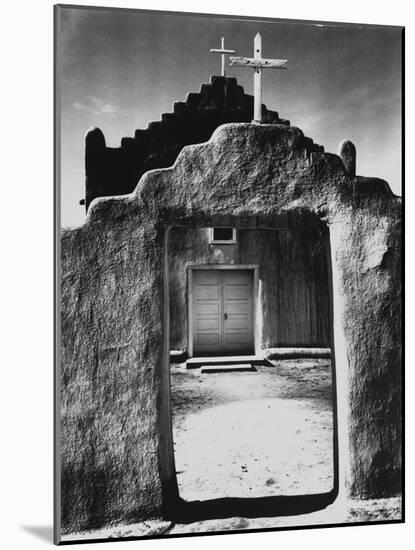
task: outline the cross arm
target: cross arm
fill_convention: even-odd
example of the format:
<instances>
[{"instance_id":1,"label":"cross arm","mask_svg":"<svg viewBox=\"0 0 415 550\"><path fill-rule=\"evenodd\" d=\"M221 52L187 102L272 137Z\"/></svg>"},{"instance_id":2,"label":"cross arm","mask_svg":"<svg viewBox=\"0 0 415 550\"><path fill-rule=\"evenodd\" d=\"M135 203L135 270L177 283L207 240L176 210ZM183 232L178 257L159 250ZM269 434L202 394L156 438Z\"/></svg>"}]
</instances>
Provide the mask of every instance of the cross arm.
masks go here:
<instances>
[{"instance_id":1,"label":"cross arm","mask_svg":"<svg viewBox=\"0 0 415 550\"><path fill-rule=\"evenodd\" d=\"M227 49L210 49L210 52L226 54L235 53L235 50Z\"/></svg>"},{"instance_id":2,"label":"cross arm","mask_svg":"<svg viewBox=\"0 0 415 550\"><path fill-rule=\"evenodd\" d=\"M247 66L255 68L265 68L288 69L288 60L276 59L253 58L241 57L230 57L230 66Z\"/></svg>"}]
</instances>

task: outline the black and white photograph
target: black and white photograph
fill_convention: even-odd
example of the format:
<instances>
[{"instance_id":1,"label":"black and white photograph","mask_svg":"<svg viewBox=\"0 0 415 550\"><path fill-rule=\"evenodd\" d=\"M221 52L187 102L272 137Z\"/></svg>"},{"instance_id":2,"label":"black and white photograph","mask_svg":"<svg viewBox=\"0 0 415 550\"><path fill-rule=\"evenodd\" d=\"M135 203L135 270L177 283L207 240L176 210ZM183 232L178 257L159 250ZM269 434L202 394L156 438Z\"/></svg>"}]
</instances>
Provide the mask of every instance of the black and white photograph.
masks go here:
<instances>
[{"instance_id":1,"label":"black and white photograph","mask_svg":"<svg viewBox=\"0 0 415 550\"><path fill-rule=\"evenodd\" d=\"M59 544L291 530L320 527L404 522L403 403L403 222L402 215L404 26L363 23L341 23L257 16L253 2L250 16L209 14L168 11L155 11L147 9L61 5L54 6L55 182L56 262L55 372L54 543Z\"/></svg>"}]
</instances>

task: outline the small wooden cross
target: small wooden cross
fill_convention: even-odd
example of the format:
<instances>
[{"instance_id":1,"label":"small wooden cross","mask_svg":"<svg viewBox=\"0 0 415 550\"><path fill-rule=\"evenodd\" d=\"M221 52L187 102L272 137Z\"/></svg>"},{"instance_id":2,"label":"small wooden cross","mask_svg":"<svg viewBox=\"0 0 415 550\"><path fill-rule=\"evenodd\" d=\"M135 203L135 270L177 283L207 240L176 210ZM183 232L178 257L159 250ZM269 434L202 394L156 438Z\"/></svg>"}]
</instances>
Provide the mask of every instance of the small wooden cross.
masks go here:
<instances>
[{"instance_id":1,"label":"small wooden cross","mask_svg":"<svg viewBox=\"0 0 415 550\"><path fill-rule=\"evenodd\" d=\"M216 53L220 53L221 55L221 76L226 76L225 69L225 54L235 53L235 50L225 49L224 46L224 37L222 37L221 40L221 48L219 49L210 49L210 52Z\"/></svg>"},{"instance_id":2,"label":"small wooden cross","mask_svg":"<svg viewBox=\"0 0 415 550\"><path fill-rule=\"evenodd\" d=\"M254 123L261 123L262 119L262 98L261 75L261 70L264 68L287 69L288 60L276 59L266 59L261 57L262 49L262 40L261 36L258 32L254 39L254 58L238 57L230 57L230 66L242 66L254 68Z\"/></svg>"}]
</instances>

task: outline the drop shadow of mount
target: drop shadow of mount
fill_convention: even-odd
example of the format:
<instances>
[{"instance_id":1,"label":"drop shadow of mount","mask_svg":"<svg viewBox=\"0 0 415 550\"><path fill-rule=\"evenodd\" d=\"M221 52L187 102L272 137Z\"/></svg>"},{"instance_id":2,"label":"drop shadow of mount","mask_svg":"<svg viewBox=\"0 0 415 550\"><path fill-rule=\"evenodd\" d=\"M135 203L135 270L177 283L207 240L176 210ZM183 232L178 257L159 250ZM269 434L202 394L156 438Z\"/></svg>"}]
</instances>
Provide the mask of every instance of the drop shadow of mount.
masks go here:
<instances>
[{"instance_id":1,"label":"drop shadow of mount","mask_svg":"<svg viewBox=\"0 0 415 550\"><path fill-rule=\"evenodd\" d=\"M337 496L338 491L334 489L327 493L323 493L307 495L248 498L237 498L229 497L200 501L186 501L179 498L174 509L169 512L169 519L178 523L188 524L199 521L237 517L253 518L258 517L271 517L301 515L321 510L333 503Z\"/></svg>"}]
</instances>

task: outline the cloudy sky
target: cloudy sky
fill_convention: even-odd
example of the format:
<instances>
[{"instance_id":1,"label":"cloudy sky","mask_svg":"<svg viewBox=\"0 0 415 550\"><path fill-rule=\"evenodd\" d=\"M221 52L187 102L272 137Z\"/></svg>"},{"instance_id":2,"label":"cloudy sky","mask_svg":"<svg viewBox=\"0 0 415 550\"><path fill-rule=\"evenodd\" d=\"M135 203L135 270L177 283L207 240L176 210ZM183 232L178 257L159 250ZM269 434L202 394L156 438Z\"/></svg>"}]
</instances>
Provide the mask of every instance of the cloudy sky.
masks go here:
<instances>
[{"instance_id":1,"label":"cloudy sky","mask_svg":"<svg viewBox=\"0 0 415 550\"><path fill-rule=\"evenodd\" d=\"M253 56L253 36L259 31L262 36L263 57L288 58L288 71L266 70L263 77L263 102L331 152L337 153L339 143L344 139L351 139L357 146L357 171L359 175L380 177L387 180L395 194L401 194L401 33L398 27L376 27L329 24L296 23L288 20L279 22L228 17L169 14L124 10L65 8L61 10L60 28L57 29L61 55L61 182L62 226L78 226L85 220L85 210L78 202L84 195L84 136L91 127L99 127L105 134L107 146L118 147L123 136L133 136L136 128L145 128L150 121L159 120L161 112L171 112L174 101L184 101L188 92L199 91L200 85L209 81L211 75L220 74L220 57L209 52L210 48L219 47L221 35L225 37L225 47L237 50L235 55ZM227 75L236 77L247 93L252 93L252 69L233 67L227 70Z\"/></svg>"}]
</instances>

